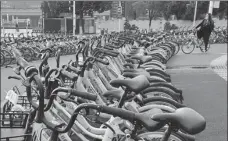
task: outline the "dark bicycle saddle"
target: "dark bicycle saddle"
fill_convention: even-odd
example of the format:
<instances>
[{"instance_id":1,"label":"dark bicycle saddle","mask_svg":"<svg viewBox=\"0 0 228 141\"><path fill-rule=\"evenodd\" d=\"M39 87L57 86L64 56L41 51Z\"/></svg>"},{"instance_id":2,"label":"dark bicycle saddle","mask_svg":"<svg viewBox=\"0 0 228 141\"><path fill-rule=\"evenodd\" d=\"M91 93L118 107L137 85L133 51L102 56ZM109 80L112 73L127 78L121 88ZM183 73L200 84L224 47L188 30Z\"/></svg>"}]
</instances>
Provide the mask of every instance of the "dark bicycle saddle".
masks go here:
<instances>
[{"instance_id":1,"label":"dark bicycle saddle","mask_svg":"<svg viewBox=\"0 0 228 141\"><path fill-rule=\"evenodd\" d=\"M203 116L198 113L192 109L185 107L184 108L180 108L178 109L173 113L163 113L157 114L151 117L152 120L157 121L163 122L170 123L170 122L178 124L179 127L189 134L193 135L196 134L197 134L204 130L206 126L206 122Z\"/></svg>"},{"instance_id":2,"label":"dark bicycle saddle","mask_svg":"<svg viewBox=\"0 0 228 141\"><path fill-rule=\"evenodd\" d=\"M136 59L140 61L140 65L141 64L148 62L152 60L152 56L134 56L130 58L135 59Z\"/></svg>"},{"instance_id":3,"label":"dark bicycle saddle","mask_svg":"<svg viewBox=\"0 0 228 141\"><path fill-rule=\"evenodd\" d=\"M140 75L143 75L147 77L148 78L150 78L150 74L149 73L145 71L140 71L142 72L124 72L122 75L125 77L134 78Z\"/></svg>"},{"instance_id":4,"label":"dark bicycle saddle","mask_svg":"<svg viewBox=\"0 0 228 141\"><path fill-rule=\"evenodd\" d=\"M127 79L129 78L123 79L116 79L111 81L110 84L114 87L118 87L123 86L127 87L127 89L136 93L138 93L149 86L150 85L148 80L147 80L146 76L142 75L140 75L132 79Z\"/></svg>"},{"instance_id":5,"label":"dark bicycle saddle","mask_svg":"<svg viewBox=\"0 0 228 141\"><path fill-rule=\"evenodd\" d=\"M104 93L103 94L104 97L112 97L118 99L118 100L121 99L122 96L124 92L123 90L110 90Z\"/></svg>"}]
</instances>

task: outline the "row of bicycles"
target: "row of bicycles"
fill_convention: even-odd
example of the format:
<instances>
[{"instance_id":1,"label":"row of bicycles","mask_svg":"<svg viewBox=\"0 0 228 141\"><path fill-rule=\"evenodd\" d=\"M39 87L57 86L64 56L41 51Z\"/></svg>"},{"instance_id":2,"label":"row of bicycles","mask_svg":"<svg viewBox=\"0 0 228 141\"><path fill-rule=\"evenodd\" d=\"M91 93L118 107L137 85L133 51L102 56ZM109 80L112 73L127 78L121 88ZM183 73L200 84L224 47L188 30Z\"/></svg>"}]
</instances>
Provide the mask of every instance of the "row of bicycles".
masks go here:
<instances>
[{"instance_id":1,"label":"row of bicycles","mask_svg":"<svg viewBox=\"0 0 228 141\"><path fill-rule=\"evenodd\" d=\"M14 37L14 34L5 34L3 39L1 42L1 66L7 66L5 65L15 64L15 60L13 56L10 52L8 48L14 47L19 49L25 59L29 62L34 61L39 59L39 55L41 50L47 46L47 42L51 40L58 44L59 42L66 44L62 51L62 55L71 55L75 53L75 45L78 41L76 37L69 36L65 36L59 32L56 34L47 32L43 35L33 32L32 32L30 36L28 32L26 36L22 33L17 36L19 37ZM142 35L146 34L147 38L145 39L150 42L156 42L157 38L163 35L163 39L171 41L174 41L178 43L183 53L188 54L192 53L195 48L199 48L203 52L207 52L208 50L205 50L204 43L202 40L197 39L196 31L185 26L184 27L180 27L176 30L164 31L149 32L146 30L139 30L134 34ZM209 46L209 50L210 44L221 43L227 43L227 28L222 27L215 28L210 37ZM17 39L17 42L13 44L8 44L11 40L15 40L15 38ZM54 57L56 51L52 52L51 57Z\"/></svg>"},{"instance_id":2,"label":"row of bicycles","mask_svg":"<svg viewBox=\"0 0 228 141\"><path fill-rule=\"evenodd\" d=\"M7 93L7 97L1 114L1 128L24 128L24 135L19 136L3 137L0 140L16 140L16 138L21 137L26 141L195 141L195 135L203 131L206 126L205 118L198 112L184 104L184 97L183 92L172 84L171 77L166 70L166 64L179 50L178 43L158 38L156 45L145 40L146 37L130 32L125 32L119 33L115 32L107 35L82 38L77 42L76 47L75 59L60 65L61 54L63 46L56 46L57 50L55 55L56 59L56 67L51 68L48 63L49 58L55 49L51 45L41 50L40 60L42 60L40 66L37 68L25 60L18 48L11 48L10 51L13 55L16 61L16 67L8 66L12 68L16 75L7 78L20 81L27 91L21 94L18 88L14 87ZM49 41L50 44L55 41Z\"/></svg>"},{"instance_id":3,"label":"row of bicycles","mask_svg":"<svg viewBox=\"0 0 228 141\"><path fill-rule=\"evenodd\" d=\"M199 48L201 52L206 52L209 50L205 50L205 46L203 40L201 40L197 39L196 32L196 30L192 29L191 30L191 26L187 27L188 26L185 26L181 27L177 28L179 29L166 31L147 32L147 30L143 30L140 32L148 34L155 34L153 33L159 34L157 35L163 34L167 41L168 40L175 41L179 44L181 49L183 53L188 54L192 53L193 52L195 48ZM227 43L227 27L216 27L211 34L209 41L209 49L211 44L223 44Z\"/></svg>"},{"instance_id":4,"label":"row of bicycles","mask_svg":"<svg viewBox=\"0 0 228 141\"><path fill-rule=\"evenodd\" d=\"M62 53L64 55L70 55L76 53L75 46L76 37L70 36L63 36L61 33L55 34L48 32L43 35L39 34L34 34L33 31L30 35L28 31L27 36L23 33L19 34L18 37L14 37L14 34L5 34L1 42L1 66L4 66L16 63L15 59L10 51L11 48L17 48L21 53L24 58L29 62L33 61L40 60L39 54L40 55L42 49L47 47L48 46L55 46L53 45L48 44L49 41L55 42L57 46L64 46L59 44L60 42L64 44L65 48L63 48ZM51 57L54 57L56 51L53 50ZM14 41L16 42L11 42Z\"/></svg>"},{"instance_id":5,"label":"row of bicycles","mask_svg":"<svg viewBox=\"0 0 228 141\"><path fill-rule=\"evenodd\" d=\"M216 27L213 31L211 35L211 39L209 41L211 44L216 43L221 43L219 44L226 43L227 43L227 38L228 40L227 34L227 30L228 32L227 27L228 26L223 26L225 27Z\"/></svg>"}]
</instances>

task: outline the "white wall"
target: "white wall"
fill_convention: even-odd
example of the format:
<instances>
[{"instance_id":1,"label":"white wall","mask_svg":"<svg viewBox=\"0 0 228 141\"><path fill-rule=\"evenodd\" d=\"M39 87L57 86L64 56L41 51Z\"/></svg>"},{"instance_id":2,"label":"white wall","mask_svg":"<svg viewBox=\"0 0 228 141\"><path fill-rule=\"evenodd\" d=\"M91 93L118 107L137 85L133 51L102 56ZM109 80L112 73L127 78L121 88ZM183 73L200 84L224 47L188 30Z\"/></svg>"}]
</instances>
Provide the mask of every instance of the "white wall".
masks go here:
<instances>
[{"instance_id":1,"label":"white wall","mask_svg":"<svg viewBox=\"0 0 228 141\"><path fill-rule=\"evenodd\" d=\"M118 31L119 27L119 23L118 19L113 19L115 20L111 20L105 21L106 20L96 21L96 30L98 34L100 31L100 29L108 29L108 31ZM149 26L149 21L147 20L137 20L139 21L134 20L129 22L131 23L129 24L134 24L140 28L141 29L149 29L148 24ZM152 24L151 28L153 29L157 29L162 28L163 30L164 23L167 21L163 20L162 21L158 20L152 20ZM178 20L174 20L169 22L172 24L176 24L178 27L183 26L188 26L192 25L192 22L190 21ZM227 26L227 20L222 20L214 19L216 28L217 27L222 26ZM5 31L2 30L1 33L2 33L1 37L3 34L3 32L7 33L11 33L18 34L15 29L5 29ZM121 20L121 27L120 25L121 30L123 30L123 26L125 21L123 20ZM26 29L20 29L20 33L26 33ZM203 20L199 20L195 22L197 23L196 24L200 23ZM29 32L33 31L31 29L27 31ZM161 22L163 23L160 23Z\"/></svg>"},{"instance_id":2,"label":"white wall","mask_svg":"<svg viewBox=\"0 0 228 141\"><path fill-rule=\"evenodd\" d=\"M119 23L118 24L118 19L113 19L115 20L111 20L105 21L106 20L99 21L98 20L96 25L97 31L100 29L104 28L109 30L110 31L118 31ZM129 21L131 25L134 24L140 28L141 29L149 29L149 21L147 20L131 20L133 21ZM172 24L177 24L175 25L179 27L182 26L192 26L193 22L192 21L180 20L171 20L173 21L168 21ZM152 20L151 28L154 29L164 28L165 20L159 21L161 20ZM227 20L222 20L214 19L215 25L216 27L223 26L227 26ZM123 25L125 21L123 20L121 20L121 30L123 30ZM197 20L196 23L197 24L201 22L203 20Z\"/></svg>"},{"instance_id":3,"label":"white wall","mask_svg":"<svg viewBox=\"0 0 228 141\"><path fill-rule=\"evenodd\" d=\"M13 36L18 36L18 34L23 33L24 33L25 36L27 32L31 33L32 31L32 29L27 29L29 30L23 29L19 29L19 32L16 32L16 29L1 29L1 37L4 37L4 33L11 33L15 35Z\"/></svg>"}]
</instances>

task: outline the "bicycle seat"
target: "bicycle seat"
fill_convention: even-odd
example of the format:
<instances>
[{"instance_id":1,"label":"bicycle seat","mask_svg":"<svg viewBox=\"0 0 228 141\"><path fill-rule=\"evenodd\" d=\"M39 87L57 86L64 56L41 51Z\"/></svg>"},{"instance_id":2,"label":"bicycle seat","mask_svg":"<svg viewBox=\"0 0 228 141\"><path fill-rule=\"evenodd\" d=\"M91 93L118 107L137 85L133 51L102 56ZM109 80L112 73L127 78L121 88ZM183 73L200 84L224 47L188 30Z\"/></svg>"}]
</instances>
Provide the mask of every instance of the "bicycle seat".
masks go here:
<instances>
[{"instance_id":1,"label":"bicycle seat","mask_svg":"<svg viewBox=\"0 0 228 141\"><path fill-rule=\"evenodd\" d=\"M142 72L124 72L122 75L125 77L134 78L140 75L143 75L147 77L148 78L150 78L150 74L149 73L145 71L140 71Z\"/></svg>"},{"instance_id":2,"label":"bicycle seat","mask_svg":"<svg viewBox=\"0 0 228 141\"><path fill-rule=\"evenodd\" d=\"M136 113L135 116L136 121L140 122L146 129L150 131L154 131L158 130L164 126L166 124L163 122L159 122L151 120L151 116L159 114L162 114L163 113L161 109L155 108L152 109L141 113Z\"/></svg>"},{"instance_id":3,"label":"bicycle seat","mask_svg":"<svg viewBox=\"0 0 228 141\"><path fill-rule=\"evenodd\" d=\"M120 100L124 92L123 90L110 90L104 93L103 94L104 97L112 97L117 99Z\"/></svg>"},{"instance_id":4,"label":"bicycle seat","mask_svg":"<svg viewBox=\"0 0 228 141\"><path fill-rule=\"evenodd\" d=\"M130 58L140 60L141 65L142 64L148 62L152 60L152 56L134 56Z\"/></svg>"},{"instance_id":5,"label":"bicycle seat","mask_svg":"<svg viewBox=\"0 0 228 141\"><path fill-rule=\"evenodd\" d=\"M203 116L198 113L192 109L185 107L184 108L180 108L178 109L173 113L160 113L152 116L151 119L157 121L169 123L171 122L172 123L178 124L178 128L179 127L189 134L193 135L196 134L197 134L204 130L206 126L206 122Z\"/></svg>"},{"instance_id":6,"label":"bicycle seat","mask_svg":"<svg viewBox=\"0 0 228 141\"><path fill-rule=\"evenodd\" d=\"M146 76L142 75L138 75L140 76L135 77L132 79L127 79L129 78L123 79L116 79L111 81L110 84L111 85L114 87L118 87L123 86L127 87L127 89L136 93L138 93L149 86L150 85L148 80L147 80Z\"/></svg>"}]
</instances>

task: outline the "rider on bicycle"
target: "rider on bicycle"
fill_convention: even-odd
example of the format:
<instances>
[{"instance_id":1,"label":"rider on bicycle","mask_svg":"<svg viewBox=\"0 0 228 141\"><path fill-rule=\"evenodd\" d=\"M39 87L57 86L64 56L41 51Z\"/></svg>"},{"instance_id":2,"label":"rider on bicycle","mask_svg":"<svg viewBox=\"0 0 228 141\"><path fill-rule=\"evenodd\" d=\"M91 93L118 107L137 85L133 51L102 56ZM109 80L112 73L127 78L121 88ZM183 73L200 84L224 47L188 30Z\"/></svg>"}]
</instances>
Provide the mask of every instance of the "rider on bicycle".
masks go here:
<instances>
[{"instance_id":1,"label":"rider on bicycle","mask_svg":"<svg viewBox=\"0 0 228 141\"><path fill-rule=\"evenodd\" d=\"M213 22L211 13L207 13L203 21L197 26L196 25L196 29L200 27L200 28L197 32L197 36L200 40L203 36L203 40L205 45L205 51L209 50L208 49L208 44L211 33L213 31L214 27L214 20Z\"/></svg>"}]
</instances>

